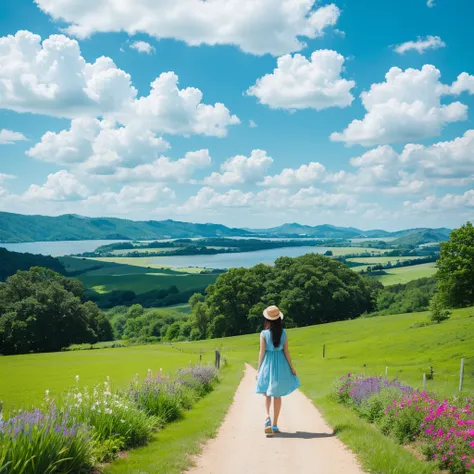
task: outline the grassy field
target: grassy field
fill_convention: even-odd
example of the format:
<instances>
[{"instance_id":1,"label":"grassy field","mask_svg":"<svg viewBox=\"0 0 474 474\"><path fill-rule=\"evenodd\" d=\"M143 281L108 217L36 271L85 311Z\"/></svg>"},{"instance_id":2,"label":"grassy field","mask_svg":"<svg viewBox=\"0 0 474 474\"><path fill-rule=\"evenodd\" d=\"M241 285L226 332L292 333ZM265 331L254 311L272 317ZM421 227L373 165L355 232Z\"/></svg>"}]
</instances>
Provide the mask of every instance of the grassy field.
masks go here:
<instances>
[{"instance_id":1,"label":"grassy field","mask_svg":"<svg viewBox=\"0 0 474 474\"><path fill-rule=\"evenodd\" d=\"M409 282L418 279L433 276L436 272L436 268L435 263L428 263L424 264L416 265L385 270L383 275L375 276L371 277L378 280L385 286Z\"/></svg>"},{"instance_id":2,"label":"grassy field","mask_svg":"<svg viewBox=\"0 0 474 474\"><path fill-rule=\"evenodd\" d=\"M382 255L390 250L378 249L373 248L351 247L326 247L332 252L334 256L341 256L353 254L360 254L368 252L369 253L378 255Z\"/></svg>"},{"instance_id":3,"label":"grassy field","mask_svg":"<svg viewBox=\"0 0 474 474\"><path fill-rule=\"evenodd\" d=\"M131 290L138 294L153 290L166 289L174 285L181 291L204 288L213 283L218 276L214 274L204 274L194 269L189 270L151 267L143 265L131 265L126 262L134 263L142 258L114 259L86 259L65 257L61 260L69 272L82 272L75 277L81 280L86 288L90 288L100 293L105 293L115 290Z\"/></svg>"},{"instance_id":4,"label":"grassy field","mask_svg":"<svg viewBox=\"0 0 474 474\"><path fill-rule=\"evenodd\" d=\"M427 321L427 313L421 313L361 319L293 330L289 331L290 351L302 383L302 389L322 411L341 439L358 453L365 468L375 474L430 474L428 467L406 451L362 421L350 410L337 404L330 396L333 381L346 373L384 374L387 366L389 375L418 388L422 387L422 376L432 365L435 375L433 380L428 380L428 389L444 395L457 393L460 359L465 357L465 390L474 392L474 308L454 311L451 319L439 325L416 327L416 323ZM148 369L169 371L198 360L200 351L204 351L204 359L211 362L214 349L220 347L223 355L234 370L209 398L201 401L197 412L191 411L185 420L165 430L152 445L132 453L128 461L122 460L112 465L109 472L141 473L146 472L179 472L187 462L183 454L197 449L198 441L212 434L221 419L239 379L238 374L245 360L255 365L258 348L258 335L250 335L217 340L175 344L177 349L167 345L133 347L64 353L0 357L0 380L9 380L7 384L0 384L0 397L8 410L41 403L45 388L57 394L73 384L75 375L80 375L81 381L89 386L101 382L108 374L116 386L125 386L136 372L144 374ZM326 358L322 358L322 345L326 343Z\"/></svg>"},{"instance_id":5,"label":"grassy field","mask_svg":"<svg viewBox=\"0 0 474 474\"><path fill-rule=\"evenodd\" d=\"M361 257L351 258L347 259L348 261L367 264L369 265L382 264L387 264L390 262L393 264L399 261L403 262L411 260L416 260L424 257L420 256L413 256L409 257Z\"/></svg>"}]
</instances>

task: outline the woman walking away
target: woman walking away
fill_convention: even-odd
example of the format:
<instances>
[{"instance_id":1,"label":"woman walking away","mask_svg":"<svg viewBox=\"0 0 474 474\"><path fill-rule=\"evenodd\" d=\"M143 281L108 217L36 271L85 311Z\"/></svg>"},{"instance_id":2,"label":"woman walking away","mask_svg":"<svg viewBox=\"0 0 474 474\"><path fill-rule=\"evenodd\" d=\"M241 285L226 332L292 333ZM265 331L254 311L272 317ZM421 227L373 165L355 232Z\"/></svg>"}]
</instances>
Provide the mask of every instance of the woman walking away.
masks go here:
<instances>
[{"instance_id":1,"label":"woman walking away","mask_svg":"<svg viewBox=\"0 0 474 474\"><path fill-rule=\"evenodd\" d=\"M258 367L256 393L265 395L265 407L267 417L265 423L265 434L270 435L275 433L279 433L278 424L278 420L282 403L281 397L288 395L298 388L300 384L292 364L288 346L288 340L286 332L282 326L283 315L277 306L270 306L263 311L265 322L265 328L260 335L260 349ZM274 416L272 425L270 414L271 401L273 397L273 402Z\"/></svg>"}]
</instances>

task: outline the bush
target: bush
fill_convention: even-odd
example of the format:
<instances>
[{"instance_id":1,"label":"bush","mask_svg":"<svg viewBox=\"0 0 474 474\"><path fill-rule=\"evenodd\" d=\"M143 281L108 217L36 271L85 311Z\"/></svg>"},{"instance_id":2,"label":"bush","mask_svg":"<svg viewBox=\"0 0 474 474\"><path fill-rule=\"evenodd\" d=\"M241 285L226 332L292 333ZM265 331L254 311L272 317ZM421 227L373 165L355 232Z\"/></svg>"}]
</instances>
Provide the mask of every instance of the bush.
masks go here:
<instances>
[{"instance_id":1,"label":"bush","mask_svg":"<svg viewBox=\"0 0 474 474\"><path fill-rule=\"evenodd\" d=\"M450 318L450 313L444 306L440 299L439 294L435 294L435 295L431 301L430 306L430 314L429 316L430 320L436 323L440 323Z\"/></svg>"},{"instance_id":2,"label":"bush","mask_svg":"<svg viewBox=\"0 0 474 474\"><path fill-rule=\"evenodd\" d=\"M38 409L31 412L19 412L8 420L0 421L0 472L11 474L55 474L87 471L94 465L94 447L92 430L86 424L78 422L71 411L67 410L61 411L54 405L50 405L45 412Z\"/></svg>"},{"instance_id":3,"label":"bush","mask_svg":"<svg viewBox=\"0 0 474 474\"><path fill-rule=\"evenodd\" d=\"M159 427L161 420L148 416L135 405L126 397L119 393L112 393L108 379L102 386L97 386L92 390L75 388L66 395L64 402L76 419L94 428L94 437L100 446L106 443L111 449L111 454L121 449L142 445L149 441L153 431Z\"/></svg>"}]
</instances>

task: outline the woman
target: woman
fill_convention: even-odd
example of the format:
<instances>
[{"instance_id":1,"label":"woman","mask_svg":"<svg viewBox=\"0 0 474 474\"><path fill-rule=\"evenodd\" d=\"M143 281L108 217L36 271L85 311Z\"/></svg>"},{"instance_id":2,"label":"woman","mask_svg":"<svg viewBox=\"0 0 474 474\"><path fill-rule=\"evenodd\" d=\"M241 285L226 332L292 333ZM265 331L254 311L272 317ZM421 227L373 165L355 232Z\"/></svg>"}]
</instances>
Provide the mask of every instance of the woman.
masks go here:
<instances>
[{"instance_id":1,"label":"woman","mask_svg":"<svg viewBox=\"0 0 474 474\"><path fill-rule=\"evenodd\" d=\"M271 435L274 433L279 433L278 424L278 420L282 404L281 397L288 395L298 388L300 384L292 364L288 346L288 340L286 332L282 326L283 315L277 306L270 306L263 311L265 322L265 328L260 335L260 349L258 365L257 382L256 393L265 395L265 405L267 417L265 423L265 433ZM274 417L272 426L270 414L271 399L273 398Z\"/></svg>"}]
</instances>

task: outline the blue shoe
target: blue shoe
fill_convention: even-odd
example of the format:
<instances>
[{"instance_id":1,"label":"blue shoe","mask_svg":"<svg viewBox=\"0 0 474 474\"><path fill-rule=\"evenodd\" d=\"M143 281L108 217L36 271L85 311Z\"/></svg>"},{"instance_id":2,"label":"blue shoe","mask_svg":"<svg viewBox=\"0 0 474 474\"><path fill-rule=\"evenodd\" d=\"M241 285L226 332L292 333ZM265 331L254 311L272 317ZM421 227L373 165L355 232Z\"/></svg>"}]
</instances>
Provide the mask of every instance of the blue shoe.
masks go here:
<instances>
[{"instance_id":1,"label":"blue shoe","mask_svg":"<svg viewBox=\"0 0 474 474\"><path fill-rule=\"evenodd\" d=\"M280 431L278 427L279 426L272 426L272 429L273 433L280 433Z\"/></svg>"},{"instance_id":2,"label":"blue shoe","mask_svg":"<svg viewBox=\"0 0 474 474\"><path fill-rule=\"evenodd\" d=\"M265 424L265 434L269 435L273 435L273 431L272 427L271 420L270 418L267 418Z\"/></svg>"}]
</instances>

